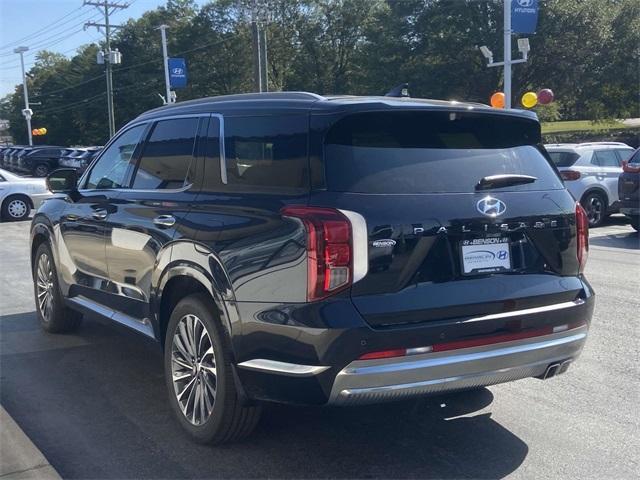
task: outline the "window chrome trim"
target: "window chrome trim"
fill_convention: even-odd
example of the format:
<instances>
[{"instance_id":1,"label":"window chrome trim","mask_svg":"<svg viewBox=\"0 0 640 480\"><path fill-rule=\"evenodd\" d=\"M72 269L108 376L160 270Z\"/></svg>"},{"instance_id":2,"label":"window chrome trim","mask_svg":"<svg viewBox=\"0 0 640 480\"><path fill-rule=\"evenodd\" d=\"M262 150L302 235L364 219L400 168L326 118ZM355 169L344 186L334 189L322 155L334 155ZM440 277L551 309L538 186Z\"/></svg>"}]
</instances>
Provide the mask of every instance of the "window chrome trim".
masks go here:
<instances>
[{"instance_id":1,"label":"window chrome trim","mask_svg":"<svg viewBox=\"0 0 640 480\"><path fill-rule=\"evenodd\" d=\"M203 113L184 114L161 116L148 119L142 119L138 121L134 120L123 127L115 134L103 148L100 153L87 168L78 182L79 185L85 183L85 176L89 175L94 166L114 141L127 131L139 125L145 125L167 120L185 118L195 118L215 116L220 116L220 129L222 129L222 115L205 112ZM101 189L99 191L129 192L138 193L164 192L171 193L179 193L188 190L193 184L193 182L178 189L141 189L123 188ZM78 190L81 192L86 191L94 192L99 189L89 189L83 188ZM192 157L197 160L195 156Z\"/></svg>"},{"instance_id":2,"label":"window chrome trim","mask_svg":"<svg viewBox=\"0 0 640 480\"><path fill-rule=\"evenodd\" d=\"M223 115L219 114L211 114L211 118L218 118L219 122L219 145L220 151L219 158L220 165L221 183L226 186L228 182L227 173L226 155L225 148L224 123L224 119Z\"/></svg>"}]
</instances>

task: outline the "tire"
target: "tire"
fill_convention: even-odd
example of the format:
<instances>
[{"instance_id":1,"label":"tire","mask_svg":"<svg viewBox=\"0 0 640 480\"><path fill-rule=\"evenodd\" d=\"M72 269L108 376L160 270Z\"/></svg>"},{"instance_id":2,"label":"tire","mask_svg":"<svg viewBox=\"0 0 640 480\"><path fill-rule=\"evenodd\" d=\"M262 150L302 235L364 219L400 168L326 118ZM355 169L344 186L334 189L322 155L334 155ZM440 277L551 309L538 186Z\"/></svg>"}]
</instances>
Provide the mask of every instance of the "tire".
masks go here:
<instances>
[{"instance_id":1,"label":"tire","mask_svg":"<svg viewBox=\"0 0 640 480\"><path fill-rule=\"evenodd\" d=\"M74 330L81 324L81 314L64 306L63 298L60 292L55 265L49 245L45 242L38 247L33 267L34 289L37 316L43 329L51 333L66 333Z\"/></svg>"},{"instance_id":2,"label":"tire","mask_svg":"<svg viewBox=\"0 0 640 480\"><path fill-rule=\"evenodd\" d=\"M165 377L171 407L179 422L187 433L199 443L221 444L236 441L250 434L258 423L261 412L261 406L250 406L242 404L234 378L230 345L219 321L212 313L217 311L215 304L207 295L196 294L185 297L177 304L171 315L167 329L164 350ZM187 332L193 332L191 337L199 339L197 348L190 347L187 339ZM202 399L196 405L196 397Z\"/></svg>"},{"instance_id":3,"label":"tire","mask_svg":"<svg viewBox=\"0 0 640 480\"><path fill-rule=\"evenodd\" d=\"M601 226L607 216L607 203L605 197L601 193L595 192L590 192L583 197L580 203L586 211L589 222L589 227L593 228Z\"/></svg>"},{"instance_id":4,"label":"tire","mask_svg":"<svg viewBox=\"0 0 640 480\"><path fill-rule=\"evenodd\" d=\"M31 200L26 195L10 195L2 202L1 213L3 219L13 221L21 221L27 219L31 211Z\"/></svg>"},{"instance_id":5,"label":"tire","mask_svg":"<svg viewBox=\"0 0 640 480\"><path fill-rule=\"evenodd\" d=\"M34 176L42 178L47 176L48 175L50 170L48 165L44 163L39 163L33 170L33 174Z\"/></svg>"}]
</instances>

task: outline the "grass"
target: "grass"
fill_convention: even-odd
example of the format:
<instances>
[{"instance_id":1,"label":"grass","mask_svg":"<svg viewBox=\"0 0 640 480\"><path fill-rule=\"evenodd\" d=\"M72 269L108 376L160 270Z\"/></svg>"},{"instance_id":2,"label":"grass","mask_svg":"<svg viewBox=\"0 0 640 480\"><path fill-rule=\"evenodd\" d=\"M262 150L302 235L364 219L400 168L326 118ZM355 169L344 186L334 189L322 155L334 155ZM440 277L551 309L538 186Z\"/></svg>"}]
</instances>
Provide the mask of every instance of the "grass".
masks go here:
<instances>
[{"instance_id":1,"label":"grass","mask_svg":"<svg viewBox=\"0 0 640 480\"><path fill-rule=\"evenodd\" d=\"M563 121L542 123L542 134L567 132L588 131L600 131L616 129L624 129L629 127L621 122L617 121L607 121L595 123L586 119L581 121Z\"/></svg>"}]
</instances>

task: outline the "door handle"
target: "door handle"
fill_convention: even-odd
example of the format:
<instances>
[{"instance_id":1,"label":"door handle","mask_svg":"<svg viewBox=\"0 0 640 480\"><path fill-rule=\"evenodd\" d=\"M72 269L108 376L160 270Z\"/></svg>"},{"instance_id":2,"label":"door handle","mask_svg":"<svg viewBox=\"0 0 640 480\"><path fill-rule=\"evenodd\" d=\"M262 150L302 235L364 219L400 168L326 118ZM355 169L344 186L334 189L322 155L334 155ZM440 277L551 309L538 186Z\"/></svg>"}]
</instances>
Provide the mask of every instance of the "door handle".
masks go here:
<instances>
[{"instance_id":1,"label":"door handle","mask_svg":"<svg viewBox=\"0 0 640 480\"><path fill-rule=\"evenodd\" d=\"M176 218L171 215L159 215L153 219L153 222L156 226L161 227L167 228L172 227L176 222Z\"/></svg>"},{"instance_id":2,"label":"door handle","mask_svg":"<svg viewBox=\"0 0 640 480\"><path fill-rule=\"evenodd\" d=\"M103 220L107 217L108 213L107 211L103 209L99 209L92 212L92 217L97 220Z\"/></svg>"}]
</instances>

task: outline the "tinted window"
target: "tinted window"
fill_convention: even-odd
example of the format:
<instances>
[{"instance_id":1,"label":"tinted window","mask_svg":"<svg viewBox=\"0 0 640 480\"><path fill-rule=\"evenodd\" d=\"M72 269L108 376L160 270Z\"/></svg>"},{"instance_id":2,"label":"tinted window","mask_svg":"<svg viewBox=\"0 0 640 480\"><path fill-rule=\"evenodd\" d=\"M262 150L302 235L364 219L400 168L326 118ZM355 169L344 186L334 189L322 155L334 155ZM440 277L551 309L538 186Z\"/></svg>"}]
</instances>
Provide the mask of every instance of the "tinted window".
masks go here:
<instances>
[{"instance_id":1,"label":"tinted window","mask_svg":"<svg viewBox=\"0 0 640 480\"><path fill-rule=\"evenodd\" d=\"M91 189L97 189L120 188L124 187L129 173L132 166L131 161L136 148L146 127L145 125L139 125L126 131L117 138L106 150L92 169L86 184L86 188Z\"/></svg>"},{"instance_id":2,"label":"tinted window","mask_svg":"<svg viewBox=\"0 0 640 480\"><path fill-rule=\"evenodd\" d=\"M600 151L595 151L591 163L602 167L620 167L620 161L614 150L602 150Z\"/></svg>"},{"instance_id":3,"label":"tinted window","mask_svg":"<svg viewBox=\"0 0 640 480\"><path fill-rule=\"evenodd\" d=\"M564 152L555 151L551 152L548 152L549 156L557 167L569 167L573 165L580 157L580 155L574 152Z\"/></svg>"},{"instance_id":4,"label":"tinted window","mask_svg":"<svg viewBox=\"0 0 640 480\"><path fill-rule=\"evenodd\" d=\"M330 190L366 193L411 193L472 192L479 181L486 176L502 174L519 174L535 176L538 180L529 184L504 187L499 190L538 190L563 188L560 179L540 151L534 145L540 141L539 127L536 122L495 115L445 112L377 112L351 115L337 122L326 135L324 152L327 183Z\"/></svg>"},{"instance_id":5,"label":"tinted window","mask_svg":"<svg viewBox=\"0 0 640 480\"><path fill-rule=\"evenodd\" d=\"M256 186L268 188L288 188L299 189L308 187L307 133L308 125L307 116L296 116L266 117L237 117L225 118L225 151L227 182L229 186Z\"/></svg>"},{"instance_id":6,"label":"tinted window","mask_svg":"<svg viewBox=\"0 0 640 480\"><path fill-rule=\"evenodd\" d=\"M617 149L616 151L620 159L620 163L629 159L634 152L632 149Z\"/></svg>"},{"instance_id":7,"label":"tinted window","mask_svg":"<svg viewBox=\"0 0 640 480\"><path fill-rule=\"evenodd\" d=\"M193 150L199 118L184 118L157 122L149 139L145 144L133 184L133 189L171 189L182 188L185 184L186 177L193 158Z\"/></svg>"},{"instance_id":8,"label":"tinted window","mask_svg":"<svg viewBox=\"0 0 640 480\"><path fill-rule=\"evenodd\" d=\"M640 164L640 149L637 149L632 157L630 158L629 163L630 164Z\"/></svg>"}]
</instances>

